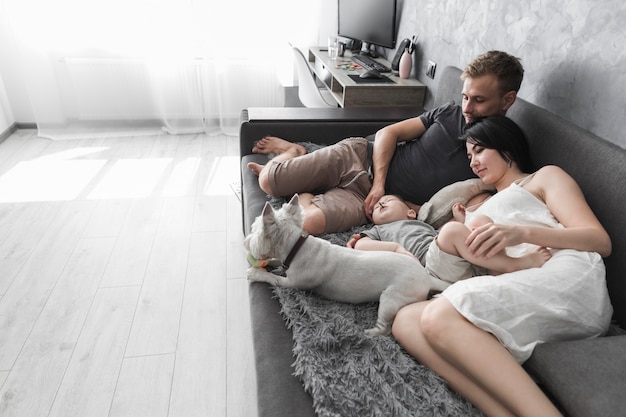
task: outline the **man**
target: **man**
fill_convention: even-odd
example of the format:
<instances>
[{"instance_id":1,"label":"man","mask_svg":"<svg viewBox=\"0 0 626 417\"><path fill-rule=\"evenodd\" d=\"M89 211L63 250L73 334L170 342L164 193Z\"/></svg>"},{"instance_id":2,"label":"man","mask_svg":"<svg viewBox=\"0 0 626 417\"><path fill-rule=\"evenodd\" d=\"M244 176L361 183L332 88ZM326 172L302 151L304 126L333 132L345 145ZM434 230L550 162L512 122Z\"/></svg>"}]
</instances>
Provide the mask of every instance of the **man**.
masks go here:
<instances>
[{"instance_id":1,"label":"man","mask_svg":"<svg viewBox=\"0 0 626 417\"><path fill-rule=\"evenodd\" d=\"M504 115L514 102L521 84L524 71L519 59L504 52L490 51L478 57L465 68L462 77L464 81L461 106L451 103L438 107L419 116L390 125L377 132L373 144L363 138L350 138L308 154L303 146L275 137L262 138L253 149L254 153L267 154L274 153L278 155L265 165L249 163L248 167L258 175L260 188L272 196L289 196L297 192L305 211L304 229L313 235L350 230L351 227L367 223L378 200L385 194L396 194L412 204L421 204L446 185L474 176L468 164L465 148L460 146L458 140L466 123L477 117Z\"/></svg>"}]
</instances>

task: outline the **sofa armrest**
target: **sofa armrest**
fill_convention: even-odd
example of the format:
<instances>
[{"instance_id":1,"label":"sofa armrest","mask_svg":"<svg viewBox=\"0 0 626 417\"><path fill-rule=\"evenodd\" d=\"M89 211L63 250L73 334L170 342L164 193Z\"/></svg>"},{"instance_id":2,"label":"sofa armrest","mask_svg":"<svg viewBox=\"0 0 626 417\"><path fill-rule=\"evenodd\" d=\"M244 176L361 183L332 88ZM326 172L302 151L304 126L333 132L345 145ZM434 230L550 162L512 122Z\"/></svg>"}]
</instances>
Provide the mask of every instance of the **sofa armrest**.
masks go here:
<instances>
[{"instance_id":1,"label":"sofa armrest","mask_svg":"<svg viewBox=\"0 0 626 417\"><path fill-rule=\"evenodd\" d=\"M330 144L335 143L347 137L372 135L381 128L395 122L417 116L423 112L423 108L353 108L349 109L335 108L331 109L321 108L250 108L242 111L240 117L240 157L250 154L255 142L268 135L277 136L295 142L309 142L323 144Z\"/></svg>"}]
</instances>

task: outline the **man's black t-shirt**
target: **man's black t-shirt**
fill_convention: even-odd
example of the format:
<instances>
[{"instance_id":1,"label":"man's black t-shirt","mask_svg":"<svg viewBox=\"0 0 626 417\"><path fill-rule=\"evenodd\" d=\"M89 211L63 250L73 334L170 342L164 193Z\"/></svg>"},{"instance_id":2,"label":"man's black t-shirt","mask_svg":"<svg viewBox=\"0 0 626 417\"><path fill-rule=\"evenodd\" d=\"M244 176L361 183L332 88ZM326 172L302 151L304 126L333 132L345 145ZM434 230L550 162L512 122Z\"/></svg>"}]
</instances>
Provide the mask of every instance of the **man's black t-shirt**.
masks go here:
<instances>
[{"instance_id":1,"label":"man's black t-shirt","mask_svg":"<svg viewBox=\"0 0 626 417\"><path fill-rule=\"evenodd\" d=\"M460 106L451 103L431 110L419 116L426 127L425 133L419 138L398 145L390 164L385 186L386 194L396 194L407 200L417 204L421 204L429 200L431 196L444 187L454 182L464 180L475 176L470 167L464 142L458 140L462 133L465 122Z\"/></svg>"}]
</instances>

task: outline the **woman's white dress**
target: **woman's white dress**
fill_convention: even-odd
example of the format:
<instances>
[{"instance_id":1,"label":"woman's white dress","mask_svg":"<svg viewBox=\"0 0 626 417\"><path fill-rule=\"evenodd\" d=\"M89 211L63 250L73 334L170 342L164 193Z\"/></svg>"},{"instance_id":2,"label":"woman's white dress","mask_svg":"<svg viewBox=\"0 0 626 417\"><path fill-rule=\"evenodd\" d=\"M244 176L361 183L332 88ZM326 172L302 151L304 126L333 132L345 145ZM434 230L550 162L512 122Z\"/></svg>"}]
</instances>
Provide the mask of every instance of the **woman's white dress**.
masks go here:
<instances>
[{"instance_id":1,"label":"woman's white dress","mask_svg":"<svg viewBox=\"0 0 626 417\"><path fill-rule=\"evenodd\" d=\"M562 250L552 250L553 257L540 268L528 269L496 276L480 276L457 282L446 289L443 294L461 314L478 327L495 335L520 363L527 360L538 343L553 341L591 338L603 335L608 330L613 312L606 284L604 262L598 253ZM488 215L496 224L545 226L556 228L563 227L553 216L544 203L520 185L513 184L507 188L497 193L474 212ZM509 256L519 256L537 248L533 245L524 244L506 249ZM468 212L468 219L473 214Z\"/></svg>"}]
</instances>

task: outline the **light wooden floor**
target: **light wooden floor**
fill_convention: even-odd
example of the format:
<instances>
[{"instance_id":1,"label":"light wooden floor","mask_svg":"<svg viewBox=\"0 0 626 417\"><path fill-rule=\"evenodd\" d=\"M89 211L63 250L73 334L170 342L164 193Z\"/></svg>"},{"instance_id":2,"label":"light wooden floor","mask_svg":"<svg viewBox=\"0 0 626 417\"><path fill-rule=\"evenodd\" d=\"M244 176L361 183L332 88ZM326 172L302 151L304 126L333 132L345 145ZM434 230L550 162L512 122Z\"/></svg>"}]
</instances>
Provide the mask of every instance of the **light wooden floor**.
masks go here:
<instances>
[{"instance_id":1,"label":"light wooden floor","mask_svg":"<svg viewBox=\"0 0 626 417\"><path fill-rule=\"evenodd\" d=\"M240 417L256 416L256 393L250 332L245 257L242 240L240 203L229 185L239 179L237 137L194 135L55 141L37 138L32 130L19 130L0 145L0 417L160 417Z\"/></svg>"}]
</instances>

